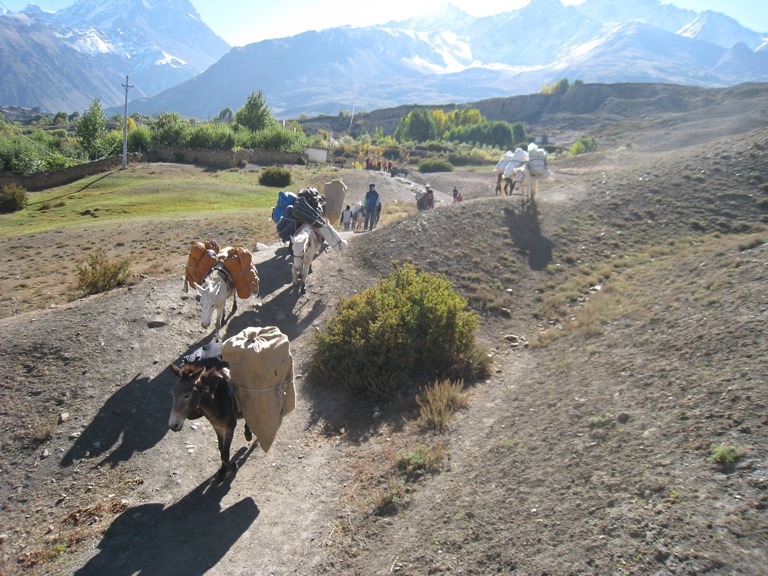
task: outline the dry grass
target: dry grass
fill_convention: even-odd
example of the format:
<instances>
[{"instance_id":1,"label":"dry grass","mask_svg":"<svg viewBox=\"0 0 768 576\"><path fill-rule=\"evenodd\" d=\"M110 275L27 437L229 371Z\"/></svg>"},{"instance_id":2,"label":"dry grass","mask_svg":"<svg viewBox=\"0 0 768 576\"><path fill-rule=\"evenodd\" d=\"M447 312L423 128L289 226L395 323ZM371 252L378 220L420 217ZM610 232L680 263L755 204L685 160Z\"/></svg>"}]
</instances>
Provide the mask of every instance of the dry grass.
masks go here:
<instances>
[{"instance_id":1,"label":"dry grass","mask_svg":"<svg viewBox=\"0 0 768 576\"><path fill-rule=\"evenodd\" d=\"M440 432L444 432L455 412L466 407L468 403L468 394L464 390L464 381L457 381L443 380L426 387L416 398L419 409L418 425L425 430L434 430Z\"/></svg>"}]
</instances>

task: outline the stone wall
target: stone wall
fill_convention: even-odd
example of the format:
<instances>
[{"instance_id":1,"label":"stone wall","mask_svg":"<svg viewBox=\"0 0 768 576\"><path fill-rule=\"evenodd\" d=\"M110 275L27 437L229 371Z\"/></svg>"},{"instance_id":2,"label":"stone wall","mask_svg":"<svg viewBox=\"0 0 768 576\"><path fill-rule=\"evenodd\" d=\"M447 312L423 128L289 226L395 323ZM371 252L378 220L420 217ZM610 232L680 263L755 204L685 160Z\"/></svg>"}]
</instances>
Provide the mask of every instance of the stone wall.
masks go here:
<instances>
[{"instance_id":1,"label":"stone wall","mask_svg":"<svg viewBox=\"0 0 768 576\"><path fill-rule=\"evenodd\" d=\"M226 168L243 167L249 164L267 165L292 164L306 164L306 156L302 154L267 150L245 149L234 151L166 147L154 149L145 154L145 160L151 162L165 162L186 163L219 168Z\"/></svg>"}]
</instances>

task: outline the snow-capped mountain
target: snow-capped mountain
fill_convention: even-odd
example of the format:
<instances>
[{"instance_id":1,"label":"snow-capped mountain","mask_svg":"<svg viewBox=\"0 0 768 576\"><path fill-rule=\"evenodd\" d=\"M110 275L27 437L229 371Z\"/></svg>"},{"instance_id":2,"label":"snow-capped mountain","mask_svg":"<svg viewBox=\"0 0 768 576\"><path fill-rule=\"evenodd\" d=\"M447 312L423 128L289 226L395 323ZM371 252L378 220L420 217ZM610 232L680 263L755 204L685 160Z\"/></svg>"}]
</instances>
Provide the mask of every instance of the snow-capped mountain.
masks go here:
<instances>
[{"instance_id":1,"label":"snow-capped mountain","mask_svg":"<svg viewBox=\"0 0 768 576\"><path fill-rule=\"evenodd\" d=\"M229 46L203 23L189 0L79 0L67 8L54 12L46 11L35 5L30 5L21 12L0 14L0 61L5 69L0 87L0 103L38 107L50 111L84 110L94 98L100 98L103 105L114 106L124 101L125 93L121 85L127 74L133 87L131 96L150 96L192 77L204 70L229 50Z\"/></svg>"},{"instance_id":2,"label":"snow-capped mountain","mask_svg":"<svg viewBox=\"0 0 768 576\"><path fill-rule=\"evenodd\" d=\"M562 78L587 82L658 82L708 86L727 86L745 82L768 82L768 54L765 36L747 29L720 13L683 10L657 0L588 0L577 6L565 6L558 0L531 0L524 8L476 19L450 4L428 16L362 28L342 27L259 42L230 50L208 68L162 91L153 88L174 74L186 73L191 62L202 62L201 42L190 38L212 35L187 0L82 0L68 9L54 13L28 12L0 17L0 62L4 62L4 22L23 19L40 29L40 42L56 43L62 59L74 53L135 66L136 72L158 71L155 83L130 75L140 89L131 92L130 110L151 114L173 110L187 116L210 118L226 108L238 109L250 94L260 89L277 116L287 118L303 114L335 114L344 109L370 110L412 103L429 104L470 102L487 98L534 93ZM9 100L37 82L37 75L25 74L13 93L0 84L0 103L38 105L42 102ZM61 94L60 85L73 93L81 84L49 81L46 94ZM118 113L124 96L118 81L112 81L112 103ZM87 103L98 94L96 86L87 86L81 97ZM46 108L56 110L63 108L50 104Z\"/></svg>"}]
</instances>

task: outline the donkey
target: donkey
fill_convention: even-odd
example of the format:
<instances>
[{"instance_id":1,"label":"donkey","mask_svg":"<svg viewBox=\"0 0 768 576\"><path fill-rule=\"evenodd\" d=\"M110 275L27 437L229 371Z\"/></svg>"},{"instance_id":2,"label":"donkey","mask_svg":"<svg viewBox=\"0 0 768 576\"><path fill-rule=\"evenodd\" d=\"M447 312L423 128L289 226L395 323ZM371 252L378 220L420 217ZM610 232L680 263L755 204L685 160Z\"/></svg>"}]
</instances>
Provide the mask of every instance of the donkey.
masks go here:
<instances>
[{"instance_id":1,"label":"donkey","mask_svg":"<svg viewBox=\"0 0 768 576\"><path fill-rule=\"evenodd\" d=\"M319 252L322 242L317 231L310 224L304 224L295 235L290 238L293 257L292 270L292 285L299 287L301 295L306 292L306 281L311 269L311 265L315 257Z\"/></svg>"},{"instance_id":2,"label":"donkey","mask_svg":"<svg viewBox=\"0 0 768 576\"><path fill-rule=\"evenodd\" d=\"M236 462L230 461L230 449L238 419L244 418L235 397L235 392L229 376L229 371L224 362L220 362L216 365L209 368L193 364L185 364L180 367L172 363L169 367L177 378L171 390L173 398L173 402L168 425L170 430L175 432L181 430L186 419L194 419L203 416L210 422L216 433L221 460L221 466L217 473L217 478L221 479L238 468ZM254 436L246 422L244 433L246 441L250 442Z\"/></svg>"},{"instance_id":3,"label":"donkey","mask_svg":"<svg viewBox=\"0 0 768 576\"><path fill-rule=\"evenodd\" d=\"M216 313L215 330L215 340L220 341L220 329L224 322L226 300L232 295L232 307L230 319L237 310L236 294L233 283L228 273L221 264L216 264L205 276L202 286L192 283L198 293L202 312L201 326L206 329L211 325L214 309Z\"/></svg>"}]
</instances>

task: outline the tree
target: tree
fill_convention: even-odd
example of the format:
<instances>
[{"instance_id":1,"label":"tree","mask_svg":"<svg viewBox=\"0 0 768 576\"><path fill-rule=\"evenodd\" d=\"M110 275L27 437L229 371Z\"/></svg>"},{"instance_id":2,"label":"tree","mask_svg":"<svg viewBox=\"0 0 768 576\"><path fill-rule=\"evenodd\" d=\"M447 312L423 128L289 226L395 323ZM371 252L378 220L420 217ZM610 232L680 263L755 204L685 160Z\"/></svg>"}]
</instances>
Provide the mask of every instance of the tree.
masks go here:
<instances>
[{"instance_id":1,"label":"tree","mask_svg":"<svg viewBox=\"0 0 768 576\"><path fill-rule=\"evenodd\" d=\"M227 108L222 109L218 115L215 121L222 123L229 124L232 122L234 114L230 107L225 107Z\"/></svg>"},{"instance_id":2,"label":"tree","mask_svg":"<svg viewBox=\"0 0 768 576\"><path fill-rule=\"evenodd\" d=\"M401 141L406 140L412 140L418 142L424 142L435 139L437 135L437 129L433 117L427 109L423 108L416 108L403 117L401 120L395 132L396 138Z\"/></svg>"},{"instance_id":3,"label":"tree","mask_svg":"<svg viewBox=\"0 0 768 576\"><path fill-rule=\"evenodd\" d=\"M235 119L237 123L253 131L262 130L273 126L277 123L272 114L270 109L267 105L261 89L257 92L251 93L247 99L245 104L235 113Z\"/></svg>"},{"instance_id":4,"label":"tree","mask_svg":"<svg viewBox=\"0 0 768 576\"><path fill-rule=\"evenodd\" d=\"M106 120L99 99L95 98L88 109L83 114L77 122L76 131L76 135L82 148L91 160L100 156L100 142L106 133Z\"/></svg>"},{"instance_id":5,"label":"tree","mask_svg":"<svg viewBox=\"0 0 768 576\"><path fill-rule=\"evenodd\" d=\"M161 113L152 126L152 144L160 146L184 146L187 144L189 129L189 124L176 112Z\"/></svg>"}]
</instances>

